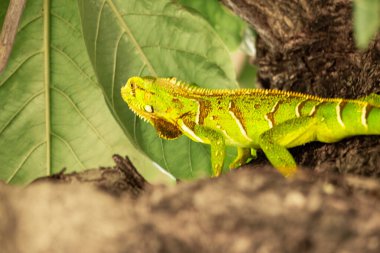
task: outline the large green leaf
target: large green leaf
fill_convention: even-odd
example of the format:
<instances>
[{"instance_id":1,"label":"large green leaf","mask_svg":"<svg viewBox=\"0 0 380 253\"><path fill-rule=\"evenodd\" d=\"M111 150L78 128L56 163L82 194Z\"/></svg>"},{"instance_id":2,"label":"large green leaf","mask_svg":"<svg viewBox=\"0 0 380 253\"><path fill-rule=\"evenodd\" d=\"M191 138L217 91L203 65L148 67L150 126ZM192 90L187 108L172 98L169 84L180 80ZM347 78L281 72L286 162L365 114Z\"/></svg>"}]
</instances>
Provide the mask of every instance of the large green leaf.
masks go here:
<instances>
[{"instance_id":1,"label":"large green leaf","mask_svg":"<svg viewBox=\"0 0 380 253\"><path fill-rule=\"evenodd\" d=\"M60 171L64 166L71 170L81 170L87 168L111 165L113 152L125 153L127 140L120 128L115 122L105 103L87 54L82 36L78 6L75 0L57 1L39 0L27 1L27 2L8 66L0 76L0 178L10 182L18 183L27 182L39 176L48 175Z\"/></svg>"},{"instance_id":2,"label":"large green leaf","mask_svg":"<svg viewBox=\"0 0 380 253\"><path fill-rule=\"evenodd\" d=\"M236 88L235 74L228 50L222 41L209 24L201 17L192 13L170 0L97 0L91 1L79 0L80 9L84 36L89 54L100 83L109 103L111 109L125 131L135 143L158 164L178 178L193 178L210 174L210 157L208 146L193 142L184 136L177 140L167 141L160 139L153 127L138 119L128 108L121 98L120 89L129 77L136 75L147 76L175 76L183 80L196 83L209 88L223 87Z\"/></svg>"},{"instance_id":3,"label":"large green leaf","mask_svg":"<svg viewBox=\"0 0 380 253\"><path fill-rule=\"evenodd\" d=\"M183 5L195 10L206 19L215 30L220 36L229 48L229 49L234 50L239 46L243 38L244 31L246 27L245 22L237 16L233 14L230 10L226 8L217 0L207 0L207 4L204 0L177 0Z\"/></svg>"},{"instance_id":4,"label":"large green leaf","mask_svg":"<svg viewBox=\"0 0 380 253\"><path fill-rule=\"evenodd\" d=\"M379 31L380 25L380 0L354 0L354 27L356 43L359 48L366 48L369 42L375 35Z\"/></svg>"}]
</instances>

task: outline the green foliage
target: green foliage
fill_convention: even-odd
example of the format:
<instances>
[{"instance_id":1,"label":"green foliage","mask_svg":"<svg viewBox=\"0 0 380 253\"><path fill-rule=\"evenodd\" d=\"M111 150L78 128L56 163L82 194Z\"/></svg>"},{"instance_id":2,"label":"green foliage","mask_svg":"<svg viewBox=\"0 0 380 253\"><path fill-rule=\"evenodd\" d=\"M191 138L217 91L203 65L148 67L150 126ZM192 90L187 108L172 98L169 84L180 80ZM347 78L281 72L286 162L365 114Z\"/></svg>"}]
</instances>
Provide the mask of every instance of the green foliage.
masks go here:
<instances>
[{"instance_id":1,"label":"green foliage","mask_svg":"<svg viewBox=\"0 0 380 253\"><path fill-rule=\"evenodd\" d=\"M230 58L229 51L210 25L202 17L191 12L170 0L124 0L93 1L79 0L80 10L84 36L88 51L100 84L112 112L132 141L154 161L177 178L187 179L210 175L211 171L209 147L202 144L196 143L185 137L170 141L166 141L158 137L156 132L152 126L142 121L131 112L121 98L120 93L121 86L125 84L128 78L135 75L146 76L175 76L184 81L193 82L208 88L237 88L234 70ZM229 154L229 163L234 155Z\"/></svg>"},{"instance_id":2,"label":"green foliage","mask_svg":"<svg viewBox=\"0 0 380 253\"><path fill-rule=\"evenodd\" d=\"M354 28L356 43L359 48L366 48L369 42L375 35L379 31L380 25L380 0L354 0Z\"/></svg>"},{"instance_id":3,"label":"green foliage","mask_svg":"<svg viewBox=\"0 0 380 253\"><path fill-rule=\"evenodd\" d=\"M0 157L0 179L13 183L26 183L37 177L55 173L66 167L70 171L112 165L111 157L113 153L125 154L130 152L127 137L158 164L178 178L194 178L211 174L209 146L195 143L184 137L176 141L165 141L159 138L153 127L138 119L121 99L120 90L128 78L134 75L175 76L183 80L197 83L209 88L236 88L237 84L228 49L210 24L199 15L170 0L137 0L53 1L37 0L27 2L11 56L6 69L0 75ZM4 16L9 0L0 0L0 21ZM233 152L227 152L228 163L234 158Z\"/></svg>"},{"instance_id":4,"label":"green foliage","mask_svg":"<svg viewBox=\"0 0 380 253\"><path fill-rule=\"evenodd\" d=\"M256 79L257 67L249 63L248 59L245 59L245 60L241 73L239 74L238 81L241 88L256 88Z\"/></svg>"},{"instance_id":5,"label":"green foliage","mask_svg":"<svg viewBox=\"0 0 380 253\"><path fill-rule=\"evenodd\" d=\"M10 0L0 0L0 29L1 29L5 16L9 3Z\"/></svg>"},{"instance_id":6,"label":"green foliage","mask_svg":"<svg viewBox=\"0 0 380 253\"><path fill-rule=\"evenodd\" d=\"M223 40L230 50L234 50L240 45L246 25L240 18L232 13L226 8L217 0L207 0L207 5L204 0L178 0L181 4L196 11L207 20Z\"/></svg>"},{"instance_id":7,"label":"green foliage","mask_svg":"<svg viewBox=\"0 0 380 253\"><path fill-rule=\"evenodd\" d=\"M27 2L20 25L10 60L4 72L0 74L0 179L13 183L26 183L37 177L59 172L65 167L70 171L112 165L112 153L126 154L127 140L120 128L115 122L105 103L83 41L78 6L76 0L58 1L52 1L49 7L48 1L34 0Z\"/></svg>"}]
</instances>

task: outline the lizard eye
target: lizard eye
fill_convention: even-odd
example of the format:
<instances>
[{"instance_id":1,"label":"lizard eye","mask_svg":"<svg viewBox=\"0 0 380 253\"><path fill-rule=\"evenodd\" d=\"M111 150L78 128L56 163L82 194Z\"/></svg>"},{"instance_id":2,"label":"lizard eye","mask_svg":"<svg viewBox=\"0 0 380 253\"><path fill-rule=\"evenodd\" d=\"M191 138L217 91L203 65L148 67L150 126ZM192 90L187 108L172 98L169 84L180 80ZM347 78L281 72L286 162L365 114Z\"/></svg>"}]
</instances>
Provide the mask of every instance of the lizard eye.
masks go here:
<instances>
[{"instance_id":1,"label":"lizard eye","mask_svg":"<svg viewBox=\"0 0 380 253\"><path fill-rule=\"evenodd\" d=\"M149 113L153 113L154 111L152 106L150 105L145 105L144 108L145 111Z\"/></svg>"}]
</instances>

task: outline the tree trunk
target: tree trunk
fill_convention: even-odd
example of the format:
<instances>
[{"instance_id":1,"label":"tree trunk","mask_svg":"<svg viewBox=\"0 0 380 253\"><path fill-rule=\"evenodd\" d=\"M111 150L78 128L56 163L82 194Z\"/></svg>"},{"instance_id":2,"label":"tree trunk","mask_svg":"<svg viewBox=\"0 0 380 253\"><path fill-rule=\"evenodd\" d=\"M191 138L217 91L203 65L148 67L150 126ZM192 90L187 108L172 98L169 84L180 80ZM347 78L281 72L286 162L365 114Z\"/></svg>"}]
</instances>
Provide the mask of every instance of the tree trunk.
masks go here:
<instances>
[{"instance_id":1,"label":"tree trunk","mask_svg":"<svg viewBox=\"0 0 380 253\"><path fill-rule=\"evenodd\" d=\"M380 93L380 35L369 44L368 50L358 50L355 45L352 22L352 1L344 0L222 0L223 3L248 22L256 31L258 35L257 45L257 55L253 62L259 66L258 82L265 88L297 91L325 97L333 97L356 98L367 95L373 92ZM313 144L293 150L295 157L301 165L314 167L318 170L343 171L350 171L358 174L380 176L380 146L379 137L371 137L358 137L343 141L337 144Z\"/></svg>"}]
</instances>

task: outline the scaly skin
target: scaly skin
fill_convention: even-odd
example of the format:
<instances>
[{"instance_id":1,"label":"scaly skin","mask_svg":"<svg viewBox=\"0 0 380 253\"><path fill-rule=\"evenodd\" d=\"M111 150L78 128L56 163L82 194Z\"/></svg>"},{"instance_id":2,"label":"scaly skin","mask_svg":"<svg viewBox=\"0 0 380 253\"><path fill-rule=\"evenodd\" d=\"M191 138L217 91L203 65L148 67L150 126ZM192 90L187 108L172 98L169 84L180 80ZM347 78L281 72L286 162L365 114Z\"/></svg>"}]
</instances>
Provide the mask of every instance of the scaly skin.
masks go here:
<instances>
[{"instance_id":1,"label":"scaly skin","mask_svg":"<svg viewBox=\"0 0 380 253\"><path fill-rule=\"evenodd\" d=\"M324 98L298 93L274 90L244 89L231 90L223 89L214 90L201 88L180 82L173 78L131 77L121 91L122 96L129 106L137 115L151 123L156 129L160 137L167 139L174 139L183 134L195 141L211 145L211 156L213 176L220 176L225 156L225 146L235 146L238 150L238 156L229 168L235 168L245 163L255 153L256 149L262 149L269 160L276 169L286 177L292 176L296 171L297 167L294 159L287 149L313 141L319 141L327 143L335 142L347 137L358 135L380 135L380 95L373 94L358 100L335 99Z\"/></svg>"}]
</instances>

